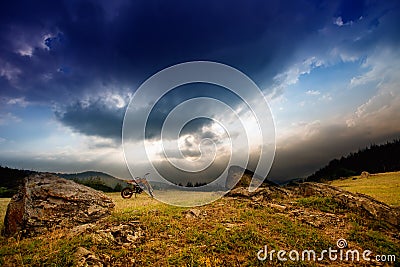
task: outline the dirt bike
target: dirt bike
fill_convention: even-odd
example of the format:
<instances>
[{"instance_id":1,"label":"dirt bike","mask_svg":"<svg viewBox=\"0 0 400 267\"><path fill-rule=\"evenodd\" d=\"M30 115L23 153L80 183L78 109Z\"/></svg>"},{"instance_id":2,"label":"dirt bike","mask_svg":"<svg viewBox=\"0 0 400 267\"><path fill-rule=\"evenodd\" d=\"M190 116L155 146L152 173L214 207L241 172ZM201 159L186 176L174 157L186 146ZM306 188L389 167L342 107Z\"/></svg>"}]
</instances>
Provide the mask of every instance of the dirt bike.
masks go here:
<instances>
[{"instance_id":1,"label":"dirt bike","mask_svg":"<svg viewBox=\"0 0 400 267\"><path fill-rule=\"evenodd\" d=\"M121 190L121 194L122 198L126 199L131 198L134 193L136 199L137 195L137 194L141 194L144 190L143 188L147 188L152 198L153 196L153 191L151 187L147 181L146 176L150 173L146 173L143 178L137 177L135 179L127 181L127 183L131 186L126 187Z\"/></svg>"}]
</instances>

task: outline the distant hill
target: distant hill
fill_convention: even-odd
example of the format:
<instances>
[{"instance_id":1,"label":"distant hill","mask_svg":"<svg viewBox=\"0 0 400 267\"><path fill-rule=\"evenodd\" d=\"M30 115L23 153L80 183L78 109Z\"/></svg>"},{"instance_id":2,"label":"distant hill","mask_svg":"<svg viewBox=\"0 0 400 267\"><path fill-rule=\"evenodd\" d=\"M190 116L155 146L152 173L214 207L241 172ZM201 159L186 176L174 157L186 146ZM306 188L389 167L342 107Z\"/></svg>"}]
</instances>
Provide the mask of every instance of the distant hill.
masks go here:
<instances>
[{"instance_id":1,"label":"distant hill","mask_svg":"<svg viewBox=\"0 0 400 267\"><path fill-rule=\"evenodd\" d=\"M115 177L106 173L97 171L84 171L86 172L74 173L51 173L57 176L67 179L76 181L77 182L93 188L99 190L106 192L119 191L124 187L129 186L126 181ZM39 173L35 171L23 170L14 169L0 166L0 197L10 197L15 194L21 181L26 177L34 173ZM230 166L230 176L234 172L244 172L243 176L250 180L254 173L247 169L236 166ZM175 189L175 187L166 183L153 181L151 183L154 190L164 190ZM215 185L211 190L220 191L227 189L222 186ZM197 188L188 188L188 190L203 191L202 187ZM263 185L267 185L275 184L270 181L265 180Z\"/></svg>"},{"instance_id":2,"label":"distant hill","mask_svg":"<svg viewBox=\"0 0 400 267\"><path fill-rule=\"evenodd\" d=\"M386 144L378 145L373 144L355 153L351 153L345 157L333 160L327 165L308 177L307 176L307 181L324 181L334 180L343 177L347 177L360 174L361 172L366 171L370 173L378 173L398 171L400 170L400 139L396 139L391 142L387 142Z\"/></svg>"},{"instance_id":3,"label":"distant hill","mask_svg":"<svg viewBox=\"0 0 400 267\"><path fill-rule=\"evenodd\" d=\"M66 179L73 180L77 182L99 190L107 192L118 191L129 185L123 180L102 172L94 171L84 171L86 172L65 174L66 173L52 173L58 176ZM22 170L5 167L0 166L0 197L10 197L14 195L17 191L19 186L25 177L38 172L29 170Z\"/></svg>"},{"instance_id":4,"label":"distant hill","mask_svg":"<svg viewBox=\"0 0 400 267\"><path fill-rule=\"evenodd\" d=\"M115 177L106 173L95 171L84 171L86 172L76 173L71 173L67 174L63 173L56 173L54 174L58 176L66 179L73 180L80 182L84 184L86 183L84 182L89 182L90 180L97 179L104 183L104 185L113 189L117 186L119 187L118 184L122 187L126 187L128 184L123 180Z\"/></svg>"}]
</instances>

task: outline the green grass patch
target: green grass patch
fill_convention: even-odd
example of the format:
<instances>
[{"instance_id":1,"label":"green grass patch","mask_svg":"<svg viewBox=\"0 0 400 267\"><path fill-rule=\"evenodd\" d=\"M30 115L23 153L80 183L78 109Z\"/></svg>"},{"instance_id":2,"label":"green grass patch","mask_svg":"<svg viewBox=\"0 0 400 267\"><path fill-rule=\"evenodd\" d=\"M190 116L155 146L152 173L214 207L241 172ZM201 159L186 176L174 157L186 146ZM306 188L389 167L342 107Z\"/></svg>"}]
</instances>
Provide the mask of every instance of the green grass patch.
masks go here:
<instances>
[{"instance_id":1,"label":"green grass patch","mask_svg":"<svg viewBox=\"0 0 400 267\"><path fill-rule=\"evenodd\" d=\"M372 251L376 254L396 255L397 260L400 256L400 245L390 238L381 232L370 229L366 229L362 226L357 223L353 223L348 235L348 240L357 242L363 249L368 249Z\"/></svg>"},{"instance_id":2,"label":"green grass patch","mask_svg":"<svg viewBox=\"0 0 400 267\"><path fill-rule=\"evenodd\" d=\"M275 224L270 226L270 227L273 232L275 237L279 237L280 245L284 244L285 248L292 249L308 249L312 248L316 250L321 250L327 248L333 244L329 238L328 238L322 233L319 230L307 225L298 222L294 222L285 218L277 217L275 221Z\"/></svg>"},{"instance_id":3,"label":"green grass patch","mask_svg":"<svg viewBox=\"0 0 400 267\"><path fill-rule=\"evenodd\" d=\"M297 200L297 204L304 207L309 208L317 209L321 211L326 212L334 213L343 212L345 209L334 199L330 197L326 197L310 196L312 197L301 198Z\"/></svg>"},{"instance_id":4,"label":"green grass patch","mask_svg":"<svg viewBox=\"0 0 400 267\"><path fill-rule=\"evenodd\" d=\"M44 265L49 266L73 266L74 254L79 246L89 249L93 246L91 239L87 234L83 236L78 236L68 239L50 239L38 238L19 240L1 238L0 242L1 246L0 251L0 263L4 264L6 263L15 266L40 266ZM16 240L13 243L12 240Z\"/></svg>"},{"instance_id":5,"label":"green grass patch","mask_svg":"<svg viewBox=\"0 0 400 267\"><path fill-rule=\"evenodd\" d=\"M334 186L340 187L348 191L358 193L362 193L370 196L389 205L400 206L400 172L388 172L390 173L371 174L370 176L362 178L361 176L355 176L345 179L332 181L330 184Z\"/></svg>"}]
</instances>

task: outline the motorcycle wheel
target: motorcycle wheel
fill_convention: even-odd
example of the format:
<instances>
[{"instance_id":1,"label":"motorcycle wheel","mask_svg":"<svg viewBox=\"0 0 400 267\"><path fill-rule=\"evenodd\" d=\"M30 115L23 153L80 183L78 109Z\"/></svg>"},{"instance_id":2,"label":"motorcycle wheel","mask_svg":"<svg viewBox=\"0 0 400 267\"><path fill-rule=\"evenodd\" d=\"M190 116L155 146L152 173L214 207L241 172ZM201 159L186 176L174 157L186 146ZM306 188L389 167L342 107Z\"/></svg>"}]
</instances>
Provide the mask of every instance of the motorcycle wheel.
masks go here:
<instances>
[{"instance_id":1,"label":"motorcycle wheel","mask_svg":"<svg viewBox=\"0 0 400 267\"><path fill-rule=\"evenodd\" d=\"M133 194L134 193L132 189L128 187L127 187L123 189L122 189L121 193L121 197L125 199L131 198Z\"/></svg>"}]
</instances>

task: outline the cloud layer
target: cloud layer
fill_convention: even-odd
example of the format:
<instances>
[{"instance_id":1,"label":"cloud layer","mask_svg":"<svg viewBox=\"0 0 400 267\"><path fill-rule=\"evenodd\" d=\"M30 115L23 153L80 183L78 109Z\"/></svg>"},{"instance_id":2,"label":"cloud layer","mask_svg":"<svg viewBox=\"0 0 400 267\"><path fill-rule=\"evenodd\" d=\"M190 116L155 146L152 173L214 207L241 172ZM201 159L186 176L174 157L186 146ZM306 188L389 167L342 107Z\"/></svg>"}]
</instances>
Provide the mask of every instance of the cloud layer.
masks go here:
<instances>
[{"instance_id":1,"label":"cloud layer","mask_svg":"<svg viewBox=\"0 0 400 267\"><path fill-rule=\"evenodd\" d=\"M45 157L33 163L28 158L38 152L33 149L26 154L25 143L45 142L45 136L60 135L60 131L51 129L50 124L65 130L64 141L83 140L87 162L80 158L73 164L74 152L54 146L54 156L67 153L71 168L85 169L102 166L91 151L95 150L103 155L114 154L113 170L121 169L124 164L120 146L123 117L128 103L138 86L156 72L178 63L195 60L210 60L230 65L242 71L255 81L270 101L277 126L277 155L270 178L284 179L308 174L334 157L339 156L374 142L382 142L399 136L400 93L399 85L400 9L398 1L373 2L369 1L203 1L199 2L165 1L89 1L40 1L16 1L3 4L0 13L0 146L3 156L5 163L44 168L49 163ZM177 104L191 98L208 96L227 103L234 109L240 110L241 99L213 85L195 84L174 90L155 105L146 130L146 137L154 142L159 139L161 126L168 114ZM215 135L202 131L214 125L208 120L196 120L184 129L182 136L192 135L198 141L207 136L215 140ZM184 152L189 156L196 156L198 152L187 143ZM42 136L29 134L35 125L43 129ZM194 108L220 112L213 105ZM66 166L59 157L52 165ZM16 149L9 155L11 146Z\"/></svg>"}]
</instances>

